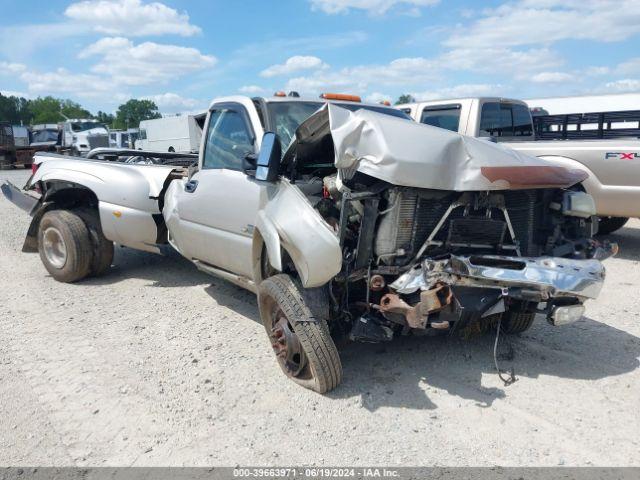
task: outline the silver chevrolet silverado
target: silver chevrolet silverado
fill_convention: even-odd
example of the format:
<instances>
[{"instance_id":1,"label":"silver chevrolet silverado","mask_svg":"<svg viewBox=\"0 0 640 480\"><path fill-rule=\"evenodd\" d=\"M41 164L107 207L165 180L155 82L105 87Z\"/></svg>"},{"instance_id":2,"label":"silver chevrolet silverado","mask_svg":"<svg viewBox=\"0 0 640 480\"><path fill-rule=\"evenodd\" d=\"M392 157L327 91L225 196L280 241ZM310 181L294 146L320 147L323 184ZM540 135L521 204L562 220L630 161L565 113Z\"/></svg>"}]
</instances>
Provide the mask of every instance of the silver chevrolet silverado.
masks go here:
<instances>
[{"instance_id":1,"label":"silver chevrolet silverado","mask_svg":"<svg viewBox=\"0 0 640 480\"><path fill-rule=\"evenodd\" d=\"M108 272L113 261L113 243L156 253L163 244L169 244L203 271L228 280L257 293L260 314L280 367L291 380L318 392L330 391L342 381L342 367L332 336L343 335L355 341L382 342L399 335L492 330L515 333L528 329L539 312L554 326L580 319L586 300L597 298L606 274L600 260L615 252L615 246L591 239L595 226L593 198L574 186L586 179L585 174L485 142L411 121L403 112L385 106L360 104L357 98L341 95L325 95L320 99L227 97L214 100L209 109L197 163L188 168L94 160L40 153L35 160L37 169L22 191L10 184L2 185L3 194L33 216L24 245L24 252L37 252L52 278L68 283Z\"/></svg>"},{"instance_id":2,"label":"silver chevrolet silverado","mask_svg":"<svg viewBox=\"0 0 640 480\"><path fill-rule=\"evenodd\" d=\"M417 121L474 137L488 138L523 153L546 159L558 165L583 171L589 175L582 184L582 188L594 198L599 219L599 233L608 234L624 226L629 217L640 217L640 140L634 138L602 140L544 140L536 139L529 107L524 101L493 97L479 97L418 102L396 106Z\"/></svg>"}]
</instances>

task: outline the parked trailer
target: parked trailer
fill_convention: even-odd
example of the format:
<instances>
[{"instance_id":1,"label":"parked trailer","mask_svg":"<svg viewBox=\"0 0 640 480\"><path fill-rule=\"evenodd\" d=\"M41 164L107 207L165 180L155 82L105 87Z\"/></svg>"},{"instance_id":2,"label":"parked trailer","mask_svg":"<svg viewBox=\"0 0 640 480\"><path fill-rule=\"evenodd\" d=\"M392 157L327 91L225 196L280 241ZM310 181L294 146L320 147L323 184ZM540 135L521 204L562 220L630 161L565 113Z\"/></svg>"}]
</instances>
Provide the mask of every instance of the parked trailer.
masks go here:
<instances>
[{"instance_id":1,"label":"parked trailer","mask_svg":"<svg viewBox=\"0 0 640 480\"><path fill-rule=\"evenodd\" d=\"M167 117L140 122L139 137L135 144L135 148L139 150L152 151L175 152L198 152L202 134L202 129L206 114L199 115L190 115Z\"/></svg>"},{"instance_id":2,"label":"parked trailer","mask_svg":"<svg viewBox=\"0 0 640 480\"><path fill-rule=\"evenodd\" d=\"M15 161L15 146L13 134L13 130L10 124L6 122L0 122L0 169L10 169Z\"/></svg>"}]
</instances>

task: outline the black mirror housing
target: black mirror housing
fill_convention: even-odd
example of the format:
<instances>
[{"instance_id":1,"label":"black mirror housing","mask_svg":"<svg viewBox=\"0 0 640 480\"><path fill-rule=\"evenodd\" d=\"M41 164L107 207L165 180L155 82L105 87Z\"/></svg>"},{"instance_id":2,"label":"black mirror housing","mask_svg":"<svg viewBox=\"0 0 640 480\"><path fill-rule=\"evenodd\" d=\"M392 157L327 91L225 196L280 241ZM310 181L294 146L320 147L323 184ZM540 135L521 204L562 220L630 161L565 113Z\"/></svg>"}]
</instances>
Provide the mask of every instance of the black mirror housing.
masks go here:
<instances>
[{"instance_id":1,"label":"black mirror housing","mask_svg":"<svg viewBox=\"0 0 640 480\"><path fill-rule=\"evenodd\" d=\"M256 171L255 176L256 180L266 181L270 182L276 180L278 176L281 159L281 144L276 134L272 132L266 132L263 136L259 155L256 164Z\"/></svg>"},{"instance_id":2,"label":"black mirror housing","mask_svg":"<svg viewBox=\"0 0 640 480\"><path fill-rule=\"evenodd\" d=\"M255 177L256 171L257 158L258 158L256 154L252 153L248 153L242 160L242 169L245 174L249 176Z\"/></svg>"}]
</instances>

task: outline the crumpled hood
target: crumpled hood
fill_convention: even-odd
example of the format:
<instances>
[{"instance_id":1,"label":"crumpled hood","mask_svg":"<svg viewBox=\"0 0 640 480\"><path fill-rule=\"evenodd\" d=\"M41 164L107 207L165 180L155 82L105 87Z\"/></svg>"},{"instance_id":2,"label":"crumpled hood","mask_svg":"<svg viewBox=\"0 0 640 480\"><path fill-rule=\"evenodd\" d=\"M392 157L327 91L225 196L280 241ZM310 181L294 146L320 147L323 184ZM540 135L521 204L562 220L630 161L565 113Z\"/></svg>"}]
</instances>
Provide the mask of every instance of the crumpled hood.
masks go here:
<instances>
[{"instance_id":1,"label":"crumpled hood","mask_svg":"<svg viewBox=\"0 0 640 480\"><path fill-rule=\"evenodd\" d=\"M579 170L570 170L541 159L523 154L491 142L461 135L450 131L363 109L354 112L332 104L328 104L298 126L296 137L285 154L285 161L295 153L299 162L313 162L313 158L327 153L327 143L332 141L335 164L342 179L348 179L357 171L396 185L424 188L459 191L475 191L555 187L568 187L587 179L587 174Z\"/></svg>"}]
</instances>

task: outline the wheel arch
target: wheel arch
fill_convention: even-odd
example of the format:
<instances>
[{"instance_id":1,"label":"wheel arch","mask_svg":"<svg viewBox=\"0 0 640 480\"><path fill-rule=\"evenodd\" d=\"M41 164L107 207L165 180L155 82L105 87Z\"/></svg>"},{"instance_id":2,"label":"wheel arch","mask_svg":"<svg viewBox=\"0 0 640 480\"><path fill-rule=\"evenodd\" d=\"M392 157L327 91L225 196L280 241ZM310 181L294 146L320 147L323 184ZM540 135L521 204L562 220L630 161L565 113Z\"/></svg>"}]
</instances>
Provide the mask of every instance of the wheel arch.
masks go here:
<instances>
[{"instance_id":1,"label":"wheel arch","mask_svg":"<svg viewBox=\"0 0 640 480\"><path fill-rule=\"evenodd\" d=\"M37 235L40 222L44 214L51 210L60 209L72 209L82 207L95 211L99 219L98 199L97 195L89 188L83 185L67 181L49 180L42 182L44 187L44 192L39 202L34 209L32 213L32 217L23 246L22 251L25 252L34 253L38 251L37 244Z\"/></svg>"}]
</instances>

